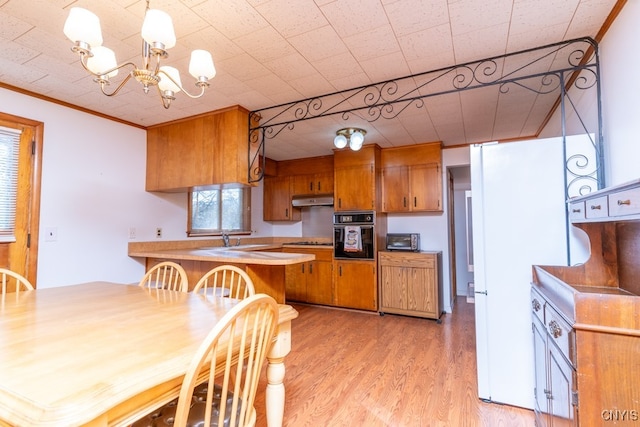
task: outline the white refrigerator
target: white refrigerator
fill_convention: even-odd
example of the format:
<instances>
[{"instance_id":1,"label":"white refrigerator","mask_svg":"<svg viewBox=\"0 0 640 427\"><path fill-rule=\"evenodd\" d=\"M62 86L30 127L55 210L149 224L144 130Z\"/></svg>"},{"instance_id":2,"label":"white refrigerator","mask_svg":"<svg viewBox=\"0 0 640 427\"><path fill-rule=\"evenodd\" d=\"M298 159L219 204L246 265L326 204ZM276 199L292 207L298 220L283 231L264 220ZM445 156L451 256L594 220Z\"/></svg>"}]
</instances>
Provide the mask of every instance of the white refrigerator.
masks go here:
<instances>
[{"instance_id":1,"label":"white refrigerator","mask_svg":"<svg viewBox=\"0 0 640 427\"><path fill-rule=\"evenodd\" d=\"M533 409L534 405L534 370L530 298L532 264L568 265L566 209L565 205L564 156L561 137L497 144L474 145L470 148L475 301L475 318L477 359L478 393L480 399Z\"/></svg>"}]
</instances>

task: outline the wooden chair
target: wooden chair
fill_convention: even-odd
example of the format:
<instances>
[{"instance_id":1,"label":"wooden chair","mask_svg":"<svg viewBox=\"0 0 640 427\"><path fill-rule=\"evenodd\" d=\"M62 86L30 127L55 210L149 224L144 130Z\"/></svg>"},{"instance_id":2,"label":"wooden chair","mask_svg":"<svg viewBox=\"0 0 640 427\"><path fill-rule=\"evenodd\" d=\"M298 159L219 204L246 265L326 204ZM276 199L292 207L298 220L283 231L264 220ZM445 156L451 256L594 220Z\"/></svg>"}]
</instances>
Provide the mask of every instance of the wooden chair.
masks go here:
<instances>
[{"instance_id":1,"label":"wooden chair","mask_svg":"<svg viewBox=\"0 0 640 427\"><path fill-rule=\"evenodd\" d=\"M157 264L147 271L143 278L139 283L139 286L160 289L174 290L184 292L188 292L188 280L186 272L182 266L174 262L166 261Z\"/></svg>"},{"instance_id":2,"label":"wooden chair","mask_svg":"<svg viewBox=\"0 0 640 427\"><path fill-rule=\"evenodd\" d=\"M0 276L1 284L0 282L1 290L0 294L4 294L10 292L14 292L18 293L22 290L34 290L33 286L26 278L19 274L8 269L0 268Z\"/></svg>"},{"instance_id":3,"label":"wooden chair","mask_svg":"<svg viewBox=\"0 0 640 427\"><path fill-rule=\"evenodd\" d=\"M205 295L209 295L243 299L255 294L255 289L252 281L247 272L238 267L230 265L222 265L214 268L205 274L194 287L193 292Z\"/></svg>"},{"instance_id":4,"label":"wooden chair","mask_svg":"<svg viewBox=\"0 0 640 427\"><path fill-rule=\"evenodd\" d=\"M181 387L179 397L134 423L131 427L138 427L152 425L171 425L167 422L174 419L174 426L179 427L199 425L210 426L254 426L256 421L254 402L260 375L267 354L273 342L278 322L278 306L273 298L264 294L258 294L242 300L217 323L196 352L188 368ZM231 381L231 377L235 377L236 381ZM220 380L217 384L215 378Z\"/></svg>"}]
</instances>

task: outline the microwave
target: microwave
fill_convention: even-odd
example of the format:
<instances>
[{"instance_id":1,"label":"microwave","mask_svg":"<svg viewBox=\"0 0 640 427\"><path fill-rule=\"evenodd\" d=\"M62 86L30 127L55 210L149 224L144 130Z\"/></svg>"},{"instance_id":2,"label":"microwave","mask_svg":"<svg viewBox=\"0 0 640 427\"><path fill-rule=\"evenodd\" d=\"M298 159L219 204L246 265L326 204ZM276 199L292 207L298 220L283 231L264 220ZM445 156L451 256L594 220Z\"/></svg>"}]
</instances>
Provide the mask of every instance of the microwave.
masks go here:
<instances>
[{"instance_id":1,"label":"microwave","mask_svg":"<svg viewBox=\"0 0 640 427\"><path fill-rule=\"evenodd\" d=\"M420 252L420 235L417 233L395 233L391 234L386 234L386 249L389 251L405 251Z\"/></svg>"}]
</instances>

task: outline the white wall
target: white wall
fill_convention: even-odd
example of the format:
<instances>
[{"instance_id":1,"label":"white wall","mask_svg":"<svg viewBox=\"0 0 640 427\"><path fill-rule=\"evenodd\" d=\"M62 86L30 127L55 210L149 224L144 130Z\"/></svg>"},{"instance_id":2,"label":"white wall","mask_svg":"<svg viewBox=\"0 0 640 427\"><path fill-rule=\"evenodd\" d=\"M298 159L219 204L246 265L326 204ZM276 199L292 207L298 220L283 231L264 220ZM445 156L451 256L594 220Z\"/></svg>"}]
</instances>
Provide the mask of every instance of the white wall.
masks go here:
<instances>
[{"instance_id":1,"label":"white wall","mask_svg":"<svg viewBox=\"0 0 640 427\"><path fill-rule=\"evenodd\" d=\"M128 231L131 226L136 228L137 240L154 240L156 227L163 227L164 239L184 238L186 226L186 194L151 194L144 191L145 176L146 131L0 88L0 111L44 123L41 200L37 286L43 288L95 280L104 280L118 282L136 282L144 272L143 265L127 256ZM47 228L57 228L57 242L45 241L44 235Z\"/></svg>"}]
</instances>

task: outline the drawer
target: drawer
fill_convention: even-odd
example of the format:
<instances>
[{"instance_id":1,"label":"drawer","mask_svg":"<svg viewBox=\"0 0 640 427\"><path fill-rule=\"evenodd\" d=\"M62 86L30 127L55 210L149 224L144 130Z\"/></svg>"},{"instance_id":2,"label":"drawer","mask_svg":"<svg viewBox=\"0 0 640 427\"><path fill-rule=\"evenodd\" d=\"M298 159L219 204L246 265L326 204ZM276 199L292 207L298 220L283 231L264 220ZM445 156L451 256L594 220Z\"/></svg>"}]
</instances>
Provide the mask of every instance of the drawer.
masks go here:
<instances>
[{"instance_id":1,"label":"drawer","mask_svg":"<svg viewBox=\"0 0 640 427\"><path fill-rule=\"evenodd\" d=\"M532 287L531 298L531 305L533 314L535 315L542 324L544 324L544 309L545 301Z\"/></svg>"},{"instance_id":2,"label":"drawer","mask_svg":"<svg viewBox=\"0 0 640 427\"><path fill-rule=\"evenodd\" d=\"M549 336L549 340L554 342L565 357L572 365L575 369L575 332L571 326L547 303L544 308L545 316L545 327Z\"/></svg>"},{"instance_id":3,"label":"drawer","mask_svg":"<svg viewBox=\"0 0 640 427\"><path fill-rule=\"evenodd\" d=\"M378 263L382 265L404 267L427 268L436 268L436 255L427 253L402 252L398 251L394 252L390 252L380 251L378 254Z\"/></svg>"},{"instance_id":4,"label":"drawer","mask_svg":"<svg viewBox=\"0 0 640 427\"><path fill-rule=\"evenodd\" d=\"M585 215L587 219L605 218L609 216L608 207L608 198L606 195L590 199L585 202Z\"/></svg>"},{"instance_id":5,"label":"drawer","mask_svg":"<svg viewBox=\"0 0 640 427\"><path fill-rule=\"evenodd\" d=\"M620 216L636 214L640 214L640 188L631 189L610 194L608 197L609 207L609 216Z\"/></svg>"},{"instance_id":6,"label":"drawer","mask_svg":"<svg viewBox=\"0 0 640 427\"><path fill-rule=\"evenodd\" d=\"M572 221L577 220L581 220L585 219L585 203L586 202L582 201L580 202L576 202L570 203L569 208L569 219Z\"/></svg>"}]
</instances>

